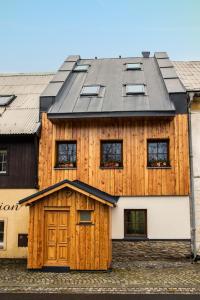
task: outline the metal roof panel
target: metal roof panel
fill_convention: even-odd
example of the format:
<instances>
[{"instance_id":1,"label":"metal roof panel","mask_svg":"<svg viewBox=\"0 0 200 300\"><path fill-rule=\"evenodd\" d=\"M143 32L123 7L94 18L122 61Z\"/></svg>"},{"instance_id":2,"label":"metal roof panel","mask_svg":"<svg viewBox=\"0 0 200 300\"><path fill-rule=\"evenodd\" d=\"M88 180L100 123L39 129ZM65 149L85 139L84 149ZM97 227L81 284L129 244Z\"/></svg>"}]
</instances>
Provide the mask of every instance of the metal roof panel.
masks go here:
<instances>
[{"instance_id":1,"label":"metal roof panel","mask_svg":"<svg viewBox=\"0 0 200 300\"><path fill-rule=\"evenodd\" d=\"M168 92L169 93L185 93L186 91L184 87L180 81L179 78L174 78L176 79L164 79Z\"/></svg>"}]
</instances>

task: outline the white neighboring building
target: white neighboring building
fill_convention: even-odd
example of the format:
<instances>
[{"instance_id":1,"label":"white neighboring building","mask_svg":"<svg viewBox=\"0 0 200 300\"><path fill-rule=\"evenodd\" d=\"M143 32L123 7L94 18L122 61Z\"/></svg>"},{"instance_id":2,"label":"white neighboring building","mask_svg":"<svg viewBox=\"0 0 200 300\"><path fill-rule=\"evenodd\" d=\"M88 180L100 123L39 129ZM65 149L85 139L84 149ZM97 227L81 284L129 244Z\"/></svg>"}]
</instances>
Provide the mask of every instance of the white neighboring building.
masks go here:
<instances>
[{"instance_id":1,"label":"white neighboring building","mask_svg":"<svg viewBox=\"0 0 200 300\"><path fill-rule=\"evenodd\" d=\"M191 149L192 159L192 169L193 195L191 195L191 204L191 208L195 208L190 210L193 214L192 230L193 242L193 247L194 255L200 258L200 61L187 61L181 62L174 62L175 67L178 74L188 93L190 101L191 130L192 133L191 138L192 145ZM193 206L192 204L193 199Z\"/></svg>"}]
</instances>

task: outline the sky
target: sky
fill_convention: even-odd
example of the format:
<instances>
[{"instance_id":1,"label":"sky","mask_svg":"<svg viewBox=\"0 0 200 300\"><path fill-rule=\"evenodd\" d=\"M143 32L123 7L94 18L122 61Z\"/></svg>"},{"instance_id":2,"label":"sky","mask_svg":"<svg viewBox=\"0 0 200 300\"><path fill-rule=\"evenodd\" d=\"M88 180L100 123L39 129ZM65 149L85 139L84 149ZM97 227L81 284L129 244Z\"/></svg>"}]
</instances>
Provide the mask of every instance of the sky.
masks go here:
<instances>
[{"instance_id":1,"label":"sky","mask_svg":"<svg viewBox=\"0 0 200 300\"><path fill-rule=\"evenodd\" d=\"M77 0L0 0L0 73L7 72L49 72L57 70L67 56L73 54L79 54L83 58L105 57L132 56L140 56L143 50L151 51L151 55L156 51L167 51L172 60L200 60L200 0Z\"/></svg>"}]
</instances>

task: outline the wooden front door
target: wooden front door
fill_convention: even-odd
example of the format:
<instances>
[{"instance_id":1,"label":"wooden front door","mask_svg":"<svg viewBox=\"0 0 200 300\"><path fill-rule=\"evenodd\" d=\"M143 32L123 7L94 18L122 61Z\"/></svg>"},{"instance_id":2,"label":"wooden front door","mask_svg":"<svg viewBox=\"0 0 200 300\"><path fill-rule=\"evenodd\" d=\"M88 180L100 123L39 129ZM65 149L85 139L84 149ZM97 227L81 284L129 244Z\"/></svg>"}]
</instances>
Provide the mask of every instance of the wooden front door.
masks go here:
<instances>
[{"instance_id":1,"label":"wooden front door","mask_svg":"<svg viewBox=\"0 0 200 300\"><path fill-rule=\"evenodd\" d=\"M68 266L69 262L69 211L45 211L45 216L44 225L45 223L44 238L45 241L44 246L44 266Z\"/></svg>"}]
</instances>

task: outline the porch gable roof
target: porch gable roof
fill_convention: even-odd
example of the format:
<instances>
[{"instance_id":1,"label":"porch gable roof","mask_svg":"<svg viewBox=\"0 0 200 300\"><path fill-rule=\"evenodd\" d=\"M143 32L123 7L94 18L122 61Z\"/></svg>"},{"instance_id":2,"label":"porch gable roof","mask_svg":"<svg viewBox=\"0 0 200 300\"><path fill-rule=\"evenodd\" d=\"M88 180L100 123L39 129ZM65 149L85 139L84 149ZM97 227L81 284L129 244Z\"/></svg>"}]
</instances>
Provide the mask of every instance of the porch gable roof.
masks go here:
<instances>
[{"instance_id":1,"label":"porch gable roof","mask_svg":"<svg viewBox=\"0 0 200 300\"><path fill-rule=\"evenodd\" d=\"M113 196L98 189L81 181L77 180L71 181L66 179L62 181L61 181L33 194L18 201L18 204L27 206L42 199L43 198L49 195L66 187L71 188L71 189L87 196L93 199L112 207L116 206L116 204L119 198L118 196Z\"/></svg>"}]
</instances>

